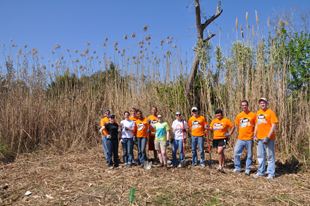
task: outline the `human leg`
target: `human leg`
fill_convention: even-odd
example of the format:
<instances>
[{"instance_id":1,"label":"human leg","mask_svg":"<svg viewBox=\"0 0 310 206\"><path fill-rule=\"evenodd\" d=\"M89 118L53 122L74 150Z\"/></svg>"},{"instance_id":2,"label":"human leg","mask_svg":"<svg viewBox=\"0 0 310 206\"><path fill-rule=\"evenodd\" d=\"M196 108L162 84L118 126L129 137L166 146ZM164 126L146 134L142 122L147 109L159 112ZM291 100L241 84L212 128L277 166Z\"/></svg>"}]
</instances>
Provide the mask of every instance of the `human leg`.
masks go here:
<instances>
[{"instance_id":1,"label":"human leg","mask_svg":"<svg viewBox=\"0 0 310 206\"><path fill-rule=\"evenodd\" d=\"M261 176L264 176L265 174L266 155L266 151L264 147L263 140L258 140L257 149L257 158L259 163L259 167L257 171L257 174Z\"/></svg>"},{"instance_id":2,"label":"human leg","mask_svg":"<svg viewBox=\"0 0 310 206\"><path fill-rule=\"evenodd\" d=\"M246 166L246 170L251 170L252 161L253 155L253 141L251 140L247 140L245 141L245 145L247 152Z\"/></svg>"},{"instance_id":3,"label":"human leg","mask_svg":"<svg viewBox=\"0 0 310 206\"><path fill-rule=\"evenodd\" d=\"M112 142L111 140L107 140L106 142L107 150L107 159L108 165L109 167L113 167L112 154Z\"/></svg>"},{"instance_id":4,"label":"human leg","mask_svg":"<svg viewBox=\"0 0 310 206\"><path fill-rule=\"evenodd\" d=\"M234 155L234 163L235 169L236 171L240 171L241 170L241 166L240 157L242 154L244 147L244 140L239 140L238 138L236 145L235 144Z\"/></svg>"},{"instance_id":5,"label":"human leg","mask_svg":"<svg viewBox=\"0 0 310 206\"><path fill-rule=\"evenodd\" d=\"M179 140L174 140L172 146L172 155L173 159L172 162L172 166L176 165L177 157L176 158L176 153L178 149L178 142L177 141Z\"/></svg>"},{"instance_id":6,"label":"human leg","mask_svg":"<svg viewBox=\"0 0 310 206\"><path fill-rule=\"evenodd\" d=\"M112 150L114 162L114 167L118 167L119 166L118 159L118 140L112 140Z\"/></svg>"},{"instance_id":7,"label":"human leg","mask_svg":"<svg viewBox=\"0 0 310 206\"><path fill-rule=\"evenodd\" d=\"M128 158L128 164L131 164L133 159L133 142L132 138L129 138L127 144Z\"/></svg>"},{"instance_id":8,"label":"human leg","mask_svg":"<svg viewBox=\"0 0 310 206\"><path fill-rule=\"evenodd\" d=\"M267 173L270 177L271 176L275 177L275 151L274 153L275 142L274 140L270 140L268 144L266 145L267 157L268 166L267 167Z\"/></svg>"},{"instance_id":9,"label":"human leg","mask_svg":"<svg viewBox=\"0 0 310 206\"><path fill-rule=\"evenodd\" d=\"M143 166L146 159L146 148L147 138L141 138L141 157L140 162Z\"/></svg>"},{"instance_id":10,"label":"human leg","mask_svg":"<svg viewBox=\"0 0 310 206\"><path fill-rule=\"evenodd\" d=\"M122 139L123 143L122 141L123 155L123 160L124 164L127 164L128 162L128 155L127 157L128 153L128 149L127 151L128 145L128 139L126 138L124 138Z\"/></svg>"},{"instance_id":11,"label":"human leg","mask_svg":"<svg viewBox=\"0 0 310 206\"><path fill-rule=\"evenodd\" d=\"M192 136L191 137L192 154L192 163L193 165L197 165L198 164L197 155L197 151L198 137Z\"/></svg>"},{"instance_id":12,"label":"human leg","mask_svg":"<svg viewBox=\"0 0 310 206\"><path fill-rule=\"evenodd\" d=\"M105 156L105 157L107 161L108 156L108 152L107 141L106 136L103 136L102 138L102 142Z\"/></svg>"},{"instance_id":13,"label":"human leg","mask_svg":"<svg viewBox=\"0 0 310 206\"><path fill-rule=\"evenodd\" d=\"M222 146L218 146L217 150L218 152L218 156L219 166L224 166L225 157L224 156L224 148Z\"/></svg>"},{"instance_id":14,"label":"human leg","mask_svg":"<svg viewBox=\"0 0 310 206\"><path fill-rule=\"evenodd\" d=\"M178 140L179 154L179 163L183 162L185 160L184 155L185 157L183 150L183 140ZM184 143L185 145L185 141L186 141L184 138Z\"/></svg>"},{"instance_id":15,"label":"human leg","mask_svg":"<svg viewBox=\"0 0 310 206\"><path fill-rule=\"evenodd\" d=\"M205 165L205 161L204 150L204 137L202 136L200 137L198 137L198 142L200 153L200 165Z\"/></svg>"}]
</instances>

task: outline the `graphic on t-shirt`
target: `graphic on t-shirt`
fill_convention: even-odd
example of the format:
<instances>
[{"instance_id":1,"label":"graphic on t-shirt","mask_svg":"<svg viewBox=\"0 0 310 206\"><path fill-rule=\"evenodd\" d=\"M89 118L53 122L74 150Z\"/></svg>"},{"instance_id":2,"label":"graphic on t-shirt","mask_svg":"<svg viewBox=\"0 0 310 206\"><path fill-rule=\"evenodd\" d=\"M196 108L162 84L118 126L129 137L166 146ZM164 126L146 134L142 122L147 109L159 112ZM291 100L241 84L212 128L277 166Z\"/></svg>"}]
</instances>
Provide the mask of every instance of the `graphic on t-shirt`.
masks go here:
<instances>
[{"instance_id":1,"label":"graphic on t-shirt","mask_svg":"<svg viewBox=\"0 0 310 206\"><path fill-rule=\"evenodd\" d=\"M139 131L144 129L145 127L146 126L142 123L141 123L137 125Z\"/></svg>"},{"instance_id":2,"label":"graphic on t-shirt","mask_svg":"<svg viewBox=\"0 0 310 206\"><path fill-rule=\"evenodd\" d=\"M151 126L153 129L154 125L159 121L156 120L152 120L151 122Z\"/></svg>"},{"instance_id":3,"label":"graphic on t-shirt","mask_svg":"<svg viewBox=\"0 0 310 206\"><path fill-rule=\"evenodd\" d=\"M260 124L264 123L265 125L267 122L267 121L264 115L263 114L259 114L258 116L257 114L257 123Z\"/></svg>"},{"instance_id":4,"label":"graphic on t-shirt","mask_svg":"<svg viewBox=\"0 0 310 206\"><path fill-rule=\"evenodd\" d=\"M243 128L247 126L251 126L251 123L249 119L248 118L244 118L244 119L241 118L239 119L240 123L240 127Z\"/></svg>"},{"instance_id":5,"label":"graphic on t-shirt","mask_svg":"<svg viewBox=\"0 0 310 206\"><path fill-rule=\"evenodd\" d=\"M217 130L224 129L224 126L220 123L215 123L213 126L213 130Z\"/></svg>"},{"instance_id":6,"label":"graphic on t-shirt","mask_svg":"<svg viewBox=\"0 0 310 206\"><path fill-rule=\"evenodd\" d=\"M194 129L201 128L202 127L200 123L198 122L200 121L192 121L192 128Z\"/></svg>"}]
</instances>

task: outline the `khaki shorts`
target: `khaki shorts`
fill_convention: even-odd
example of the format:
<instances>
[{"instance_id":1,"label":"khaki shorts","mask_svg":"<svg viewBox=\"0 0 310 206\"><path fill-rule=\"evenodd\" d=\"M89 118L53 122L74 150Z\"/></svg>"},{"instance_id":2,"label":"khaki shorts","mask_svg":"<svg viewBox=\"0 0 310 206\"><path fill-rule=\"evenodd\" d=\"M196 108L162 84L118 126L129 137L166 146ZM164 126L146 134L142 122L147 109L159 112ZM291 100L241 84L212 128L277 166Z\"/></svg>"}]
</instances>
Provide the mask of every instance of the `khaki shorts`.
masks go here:
<instances>
[{"instance_id":1,"label":"khaki shorts","mask_svg":"<svg viewBox=\"0 0 310 206\"><path fill-rule=\"evenodd\" d=\"M155 140L154 142L155 146L155 150L166 151L167 145L167 141L163 141Z\"/></svg>"}]
</instances>

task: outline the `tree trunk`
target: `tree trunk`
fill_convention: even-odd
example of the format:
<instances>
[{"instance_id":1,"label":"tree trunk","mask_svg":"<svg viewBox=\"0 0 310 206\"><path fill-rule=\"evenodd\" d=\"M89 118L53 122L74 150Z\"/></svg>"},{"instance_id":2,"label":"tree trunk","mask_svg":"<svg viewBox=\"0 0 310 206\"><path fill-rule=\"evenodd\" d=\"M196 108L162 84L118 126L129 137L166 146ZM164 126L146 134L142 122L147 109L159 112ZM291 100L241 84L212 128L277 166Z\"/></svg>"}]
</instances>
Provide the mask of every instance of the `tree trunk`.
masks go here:
<instances>
[{"instance_id":1,"label":"tree trunk","mask_svg":"<svg viewBox=\"0 0 310 206\"><path fill-rule=\"evenodd\" d=\"M201 40L206 41L207 41L212 38L216 34L212 34L208 36L205 40L203 40L203 33L204 29L220 15L220 14L224 11L220 9L221 5L221 3L219 0L216 13L203 24L201 24L201 20L200 7L199 0L195 0L195 7L196 19L197 35L198 41ZM193 102L194 99L193 98L192 92L194 84L195 79L197 74L199 63L199 57L197 52L195 55L195 56L188 79L186 90L186 94L189 101L192 102Z\"/></svg>"}]
</instances>

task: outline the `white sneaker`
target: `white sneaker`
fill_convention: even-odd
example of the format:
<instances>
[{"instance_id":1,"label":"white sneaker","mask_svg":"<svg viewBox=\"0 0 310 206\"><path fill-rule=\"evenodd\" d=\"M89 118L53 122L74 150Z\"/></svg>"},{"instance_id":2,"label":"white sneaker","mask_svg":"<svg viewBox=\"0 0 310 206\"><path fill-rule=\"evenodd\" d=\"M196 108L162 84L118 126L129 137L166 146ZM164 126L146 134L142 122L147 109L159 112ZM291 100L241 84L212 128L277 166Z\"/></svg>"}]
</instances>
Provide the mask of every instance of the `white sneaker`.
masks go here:
<instances>
[{"instance_id":1,"label":"white sneaker","mask_svg":"<svg viewBox=\"0 0 310 206\"><path fill-rule=\"evenodd\" d=\"M178 168L182 168L181 162L178 166Z\"/></svg>"},{"instance_id":2,"label":"white sneaker","mask_svg":"<svg viewBox=\"0 0 310 206\"><path fill-rule=\"evenodd\" d=\"M242 171L240 170L235 169L230 172L230 173L234 174L239 173Z\"/></svg>"},{"instance_id":3,"label":"white sneaker","mask_svg":"<svg viewBox=\"0 0 310 206\"><path fill-rule=\"evenodd\" d=\"M267 180L274 180L275 177L270 175L268 175Z\"/></svg>"},{"instance_id":4,"label":"white sneaker","mask_svg":"<svg viewBox=\"0 0 310 206\"><path fill-rule=\"evenodd\" d=\"M171 160L167 160L167 164L171 164L173 162Z\"/></svg>"},{"instance_id":5,"label":"white sneaker","mask_svg":"<svg viewBox=\"0 0 310 206\"><path fill-rule=\"evenodd\" d=\"M250 174L250 170L246 170L245 173L245 175L249 176Z\"/></svg>"},{"instance_id":6,"label":"white sneaker","mask_svg":"<svg viewBox=\"0 0 310 206\"><path fill-rule=\"evenodd\" d=\"M217 169L217 171L221 171L222 170L222 166L219 166Z\"/></svg>"}]
</instances>

